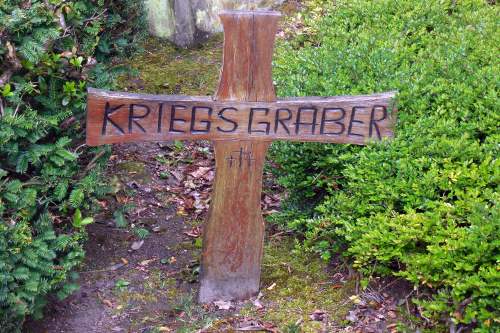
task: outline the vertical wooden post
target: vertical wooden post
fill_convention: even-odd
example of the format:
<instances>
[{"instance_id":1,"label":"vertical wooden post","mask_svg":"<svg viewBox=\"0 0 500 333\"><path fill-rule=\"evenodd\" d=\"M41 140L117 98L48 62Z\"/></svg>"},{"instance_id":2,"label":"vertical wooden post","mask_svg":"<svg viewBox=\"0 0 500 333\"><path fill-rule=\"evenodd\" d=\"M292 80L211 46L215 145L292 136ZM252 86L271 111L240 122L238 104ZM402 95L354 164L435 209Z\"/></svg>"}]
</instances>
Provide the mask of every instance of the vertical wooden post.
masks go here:
<instances>
[{"instance_id":1,"label":"vertical wooden post","mask_svg":"<svg viewBox=\"0 0 500 333\"><path fill-rule=\"evenodd\" d=\"M110 92L89 89L87 133L88 145L100 145L114 143L179 139L214 139L216 163L216 173L210 210L204 232L199 300L205 302L224 300L246 299L258 293L259 288L264 234L264 225L260 204L265 156L272 139L362 144L394 136L395 109L393 104L394 92L368 96L312 97L277 101L272 80L272 60L274 43L280 13L271 11L232 11L222 13L221 17L225 32L223 67L219 87L214 99L206 97L178 96L157 96ZM197 119L196 112L201 110L208 111L208 120ZM280 111L288 110L288 119L280 119ZM252 117L257 113L269 121L263 122ZM223 113L230 109L231 116L227 119ZM273 131L270 125L273 120L276 126ZM194 125L201 126L203 130L195 130ZM168 130L165 117L170 120ZM211 114L217 109L217 115Z\"/></svg>"},{"instance_id":2,"label":"vertical wooden post","mask_svg":"<svg viewBox=\"0 0 500 333\"><path fill-rule=\"evenodd\" d=\"M245 299L257 294L259 290L264 233L264 225L260 204L264 161L270 142L247 140L223 140L215 142L216 174L208 219L204 231L199 301L205 303L217 300L228 300ZM219 88L215 98L218 101L234 101L275 102L276 98L272 78L272 58L276 33L280 16L278 12L263 11L245 12L232 11L222 13L221 17L225 33L223 66Z\"/></svg>"}]
</instances>

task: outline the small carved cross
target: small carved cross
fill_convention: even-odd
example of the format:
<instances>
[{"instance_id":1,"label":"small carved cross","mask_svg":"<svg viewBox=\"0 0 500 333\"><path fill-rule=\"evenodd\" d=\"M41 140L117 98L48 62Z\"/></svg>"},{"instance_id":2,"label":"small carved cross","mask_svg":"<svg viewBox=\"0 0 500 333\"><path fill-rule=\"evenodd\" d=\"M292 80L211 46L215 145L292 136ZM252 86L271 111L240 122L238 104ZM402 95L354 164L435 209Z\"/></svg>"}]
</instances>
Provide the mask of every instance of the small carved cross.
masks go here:
<instances>
[{"instance_id":1,"label":"small carved cross","mask_svg":"<svg viewBox=\"0 0 500 333\"><path fill-rule=\"evenodd\" d=\"M215 97L144 95L88 89L87 144L92 145L144 141L187 140L208 139L214 142L216 162L216 174L209 215L204 230L199 299L203 303L218 300L246 299L257 294L259 290L264 233L264 225L260 204L264 159L270 143L274 140L309 141L356 144L360 145L392 137L395 118L394 92L363 96L317 97L290 98L277 100L273 84L271 67L274 42L280 14L273 11L225 11L220 15L225 30L223 65L219 87ZM232 167L237 160L240 168ZM246 160L248 167L242 167ZM237 159L232 154L239 154Z\"/></svg>"},{"instance_id":2,"label":"small carved cross","mask_svg":"<svg viewBox=\"0 0 500 333\"><path fill-rule=\"evenodd\" d=\"M236 159L233 156L233 154L238 154L239 168L243 167L243 162L246 161L248 162L248 167L250 167L252 162L256 160L252 158L252 152L248 152L244 151L242 147L241 147L239 151L233 151L227 159L229 162L229 167L232 168L233 164L233 163Z\"/></svg>"}]
</instances>

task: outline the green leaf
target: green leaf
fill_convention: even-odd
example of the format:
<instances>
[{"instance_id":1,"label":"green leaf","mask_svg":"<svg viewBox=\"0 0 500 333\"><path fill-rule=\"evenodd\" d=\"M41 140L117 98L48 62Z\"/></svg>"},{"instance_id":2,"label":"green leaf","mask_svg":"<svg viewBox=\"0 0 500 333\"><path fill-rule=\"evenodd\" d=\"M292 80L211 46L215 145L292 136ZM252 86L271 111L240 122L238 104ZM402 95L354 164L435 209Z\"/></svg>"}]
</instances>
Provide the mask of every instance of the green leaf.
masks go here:
<instances>
[{"instance_id":1,"label":"green leaf","mask_svg":"<svg viewBox=\"0 0 500 333\"><path fill-rule=\"evenodd\" d=\"M143 228L138 228L134 230L134 231L136 235L139 239L144 239L148 237L150 233L147 229Z\"/></svg>"},{"instance_id":2,"label":"green leaf","mask_svg":"<svg viewBox=\"0 0 500 333\"><path fill-rule=\"evenodd\" d=\"M197 238L194 243L194 246L199 249L202 249L203 245L203 240L201 238Z\"/></svg>"},{"instance_id":3,"label":"green leaf","mask_svg":"<svg viewBox=\"0 0 500 333\"><path fill-rule=\"evenodd\" d=\"M80 224L82 220L82 214L80 210L80 209L77 208L74 213L73 218L73 225L80 225Z\"/></svg>"},{"instance_id":4,"label":"green leaf","mask_svg":"<svg viewBox=\"0 0 500 333\"><path fill-rule=\"evenodd\" d=\"M16 172L20 173L24 173L27 171L29 162L29 155L26 153L22 154L20 154L17 160L16 168Z\"/></svg>"},{"instance_id":5,"label":"green leaf","mask_svg":"<svg viewBox=\"0 0 500 333\"><path fill-rule=\"evenodd\" d=\"M3 88L2 92L2 96L5 97L10 97L14 95L12 91L11 93L11 86L8 82Z\"/></svg>"},{"instance_id":6,"label":"green leaf","mask_svg":"<svg viewBox=\"0 0 500 333\"><path fill-rule=\"evenodd\" d=\"M115 225L119 228L124 228L128 226L128 222L124 215L124 213L118 210L114 212L113 217L114 215Z\"/></svg>"},{"instance_id":7,"label":"green leaf","mask_svg":"<svg viewBox=\"0 0 500 333\"><path fill-rule=\"evenodd\" d=\"M82 227L93 223L94 221L94 219L90 217L86 217L88 218L84 218L81 222L81 225Z\"/></svg>"},{"instance_id":8,"label":"green leaf","mask_svg":"<svg viewBox=\"0 0 500 333\"><path fill-rule=\"evenodd\" d=\"M16 201L17 203L18 197L18 196L12 193L8 192L4 193L3 194L4 198L11 202L15 203Z\"/></svg>"},{"instance_id":9,"label":"green leaf","mask_svg":"<svg viewBox=\"0 0 500 333\"><path fill-rule=\"evenodd\" d=\"M85 218L81 221L79 226L78 227L78 228L82 228L86 226L87 225L94 223L94 219L91 217L87 217Z\"/></svg>"},{"instance_id":10,"label":"green leaf","mask_svg":"<svg viewBox=\"0 0 500 333\"><path fill-rule=\"evenodd\" d=\"M58 148L63 148L70 144L71 143L71 139L70 138L65 136L58 139L55 144Z\"/></svg>"},{"instance_id":11,"label":"green leaf","mask_svg":"<svg viewBox=\"0 0 500 333\"><path fill-rule=\"evenodd\" d=\"M120 279L115 282L115 288L121 291L125 290L130 284L130 282L126 280L122 279Z\"/></svg>"},{"instance_id":12,"label":"green leaf","mask_svg":"<svg viewBox=\"0 0 500 333\"><path fill-rule=\"evenodd\" d=\"M66 181L62 181L58 184L57 184L54 190L54 195L57 200L60 201L64 199L67 193L68 187L68 182Z\"/></svg>"},{"instance_id":13,"label":"green leaf","mask_svg":"<svg viewBox=\"0 0 500 333\"><path fill-rule=\"evenodd\" d=\"M56 151L56 154L63 158L64 159L69 161L73 161L77 159L77 155L65 149L60 149Z\"/></svg>"},{"instance_id":14,"label":"green leaf","mask_svg":"<svg viewBox=\"0 0 500 333\"><path fill-rule=\"evenodd\" d=\"M93 223L94 221L94 219L90 217L84 218L82 218L82 215L80 209L76 209L74 214L73 217L73 221L72 225L76 228L79 229L85 227L85 226Z\"/></svg>"},{"instance_id":15,"label":"green leaf","mask_svg":"<svg viewBox=\"0 0 500 333\"><path fill-rule=\"evenodd\" d=\"M85 196L83 191L80 189L75 189L71 192L69 200L71 204L74 208L77 208L81 206L83 202Z\"/></svg>"}]
</instances>

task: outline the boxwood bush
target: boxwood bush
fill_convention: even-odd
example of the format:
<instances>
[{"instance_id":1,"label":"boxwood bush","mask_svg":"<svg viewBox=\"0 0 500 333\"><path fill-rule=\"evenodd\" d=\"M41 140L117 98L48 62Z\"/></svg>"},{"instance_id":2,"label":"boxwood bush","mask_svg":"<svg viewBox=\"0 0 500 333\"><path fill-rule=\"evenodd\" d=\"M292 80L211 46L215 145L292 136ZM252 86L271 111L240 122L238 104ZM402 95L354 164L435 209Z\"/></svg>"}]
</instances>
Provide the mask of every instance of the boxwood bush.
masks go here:
<instances>
[{"instance_id":1,"label":"boxwood bush","mask_svg":"<svg viewBox=\"0 0 500 333\"><path fill-rule=\"evenodd\" d=\"M12 332L18 330L25 315L40 316L47 294L57 291L61 298L76 289L71 271L83 258L82 242L85 238L84 226L93 220L82 217L81 211L89 211L96 197L106 191L100 179L100 166L106 161L106 150L90 149L83 145L85 94L87 84L98 87L110 87L118 70L110 61L102 62L115 56L131 53L138 30L143 29L140 2L125 0L115 1L5 0L0 2L0 332Z\"/></svg>"},{"instance_id":2,"label":"boxwood bush","mask_svg":"<svg viewBox=\"0 0 500 333\"><path fill-rule=\"evenodd\" d=\"M434 323L443 322L456 328L487 332L500 329L500 214L498 205L500 172L499 149L500 106L498 97L500 68L498 59L500 42L499 7L483 1L386 0L379 1L308 1L311 10L296 24L305 32L279 44L275 70L276 83L281 96L362 94L398 90L398 119L395 139L363 147L342 145L278 143L272 149L280 181L290 192L289 208L279 220L304 235L306 246L319 252L326 259L339 252L352 259L353 265L368 277L374 274L395 275L415 284L415 295L432 295L415 300L421 309L421 315ZM306 216L294 214L294 207L309 207L313 207Z\"/></svg>"}]
</instances>

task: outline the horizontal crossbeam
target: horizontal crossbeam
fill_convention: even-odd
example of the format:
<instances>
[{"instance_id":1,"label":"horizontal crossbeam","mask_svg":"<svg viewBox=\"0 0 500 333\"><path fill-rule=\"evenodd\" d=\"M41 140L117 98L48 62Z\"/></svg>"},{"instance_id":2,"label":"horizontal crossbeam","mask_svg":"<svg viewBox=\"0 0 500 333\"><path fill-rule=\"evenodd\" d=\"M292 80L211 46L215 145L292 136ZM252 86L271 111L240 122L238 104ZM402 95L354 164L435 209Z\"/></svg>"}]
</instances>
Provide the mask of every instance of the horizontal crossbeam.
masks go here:
<instances>
[{"instance_id":1,"label":"horizontal crossbeam","mask_svg":"<svg viewBox=\"0 0 500 333\"><path fill-rule=\"evenodd\" d=\"M312 97L283 99L275 102L215 101L210 97L170 96L135 94L89 89L88 104L87 143L92 146L104 144L145 141L188 140L206 139L211 140L248 139L268 141L277 140L347 143L362 145L372 141L377 141L394 136L393 130L396 113L393 92L364 96Z\"/></svg>"}]
</instances>

